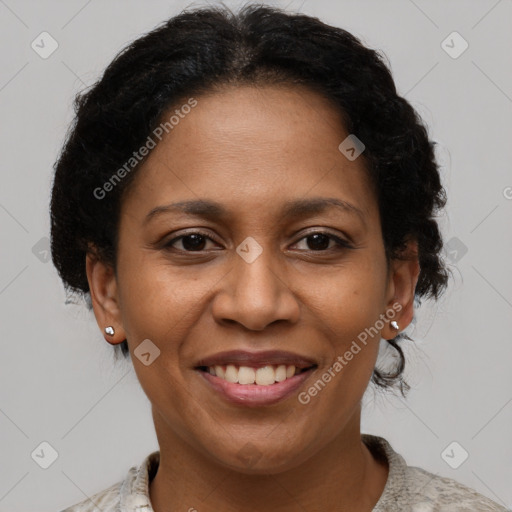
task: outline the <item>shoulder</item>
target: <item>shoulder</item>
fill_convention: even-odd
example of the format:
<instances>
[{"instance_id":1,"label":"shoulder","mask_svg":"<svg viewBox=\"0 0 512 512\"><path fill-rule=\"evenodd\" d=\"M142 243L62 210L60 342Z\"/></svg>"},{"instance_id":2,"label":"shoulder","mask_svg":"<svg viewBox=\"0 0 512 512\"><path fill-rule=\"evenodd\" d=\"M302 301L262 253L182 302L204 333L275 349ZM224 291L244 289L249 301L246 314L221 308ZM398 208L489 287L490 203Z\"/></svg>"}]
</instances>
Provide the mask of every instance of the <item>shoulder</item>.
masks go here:
<instances>
[{"instance_id":1,"label":"shoulder","mask_svg":"<svg viewBox=\"0 0 512 512\"><path fill-rule=\"evenodd\" d=\"M405 473L405 481L408 489L410 500L413 505L413 512L473 512L477 510L483 512L506 512L507 509L471 488L453 479L437 475L418 467L407 466Z\"/></svg>"},{"instance_id":2,"label":"shoulder","mask_svg":"<svg viewBox=\"0 0 512 512\"><path fill-rule=\"evenodd\" d=\"M383 492L373 512L396 512L400 511L417 512L511 512L505 508L471 488L452 479L434 474L421 468L408 465L403 457L393 449L387 440L378 436L363 433L362 439L377 460L386 460L389 467L388 479Z\"/></svg>"},{"instance_id":3,"label":"shoulder","mask_svg":"<svg viewBox=\"0 0 512 512\"><path fill-rule=\"evenodd\" d=\"M120 491L123 481L121 481L97 493L86 499L67 508L60 512L96 512L100 510L103 512L114 512L117 508L119 504Z\"/></svg>"},{"instance_id":4,"label":"shoulder","mask_svg":"<svg viewBox=\"0 0 512 512\"><path fill-rule=\"evenodd\" d=\"M155 451L146 456L146 457L139 466L132 466L124 479L97 493L86 499L67 508L61 512L109 512L128 511L126 512L139 511L144 509L151 510L149 494L149 483L156 473L159 463L159 451Z\"/></svg>"}]
</instances>

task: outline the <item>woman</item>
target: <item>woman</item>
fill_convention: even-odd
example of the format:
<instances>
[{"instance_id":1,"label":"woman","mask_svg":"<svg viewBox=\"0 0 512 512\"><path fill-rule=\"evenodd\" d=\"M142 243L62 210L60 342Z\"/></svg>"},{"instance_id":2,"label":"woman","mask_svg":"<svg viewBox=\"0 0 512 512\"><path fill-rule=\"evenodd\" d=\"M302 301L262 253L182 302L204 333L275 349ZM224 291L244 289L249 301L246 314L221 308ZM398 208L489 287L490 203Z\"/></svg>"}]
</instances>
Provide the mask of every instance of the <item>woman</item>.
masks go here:
<instances>
[{"instance_id":1,"label":"woman","mask_svg":"<svg viewBox=\"0 0 512 512\"><path fill-rule=\"evenodd\" d=\"M309 17L253 4L234 14L224 8L203 8L182 13L136 41L113 60L98 83L76 100L76 119L56 166L51 204L53 260L66 287L88 298L104 338L133 363L138 379L150 402L160 450L149 454L139 467L131 467L126 478L66 511L231 511L291 510L368 511L506 510L458 482L409 466L384 438L360 433L361 399L370 381L383 388L397 387L405 397L404 356L399 344L414 314L414 299L441 296L449 277L440 256L442 241L434 216L446 203L432 146L423 124L408 102L397 95L391 74L379 56L347 32ZM381 338L399 354L399 365L387 370L375 367Z\"/></svg>"}]
</instances>

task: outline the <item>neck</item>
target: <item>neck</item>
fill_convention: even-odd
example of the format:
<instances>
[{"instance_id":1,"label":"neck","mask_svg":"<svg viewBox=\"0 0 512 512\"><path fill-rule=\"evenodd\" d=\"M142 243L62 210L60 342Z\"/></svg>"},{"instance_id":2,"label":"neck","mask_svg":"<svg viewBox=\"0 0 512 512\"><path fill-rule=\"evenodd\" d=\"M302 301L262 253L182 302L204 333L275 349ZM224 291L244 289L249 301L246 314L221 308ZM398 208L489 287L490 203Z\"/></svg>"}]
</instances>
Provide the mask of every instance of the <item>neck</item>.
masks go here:
<instances>
[{"instance_id":1,"label":"neck","mask_svg":"<svg viewBox=\"0 0 512 512\"><path fill-rule=\"evenodd\" d=\"M292 469L274 474L251 474L241 473L221 465L192 447L175 434L161 418L154 414L155 424L160 447L160 462L157 473L150 483L150 499L155 512L197 511L202 512L227 512L272 510L276 512L290 512L298 510L335 510L342 509L347 512L371 512L382 493L388 476L388 468L374 459L371 453L360 439L360 407L358 413L342 432L312 457Z\"/></svg>"}]
</instances>

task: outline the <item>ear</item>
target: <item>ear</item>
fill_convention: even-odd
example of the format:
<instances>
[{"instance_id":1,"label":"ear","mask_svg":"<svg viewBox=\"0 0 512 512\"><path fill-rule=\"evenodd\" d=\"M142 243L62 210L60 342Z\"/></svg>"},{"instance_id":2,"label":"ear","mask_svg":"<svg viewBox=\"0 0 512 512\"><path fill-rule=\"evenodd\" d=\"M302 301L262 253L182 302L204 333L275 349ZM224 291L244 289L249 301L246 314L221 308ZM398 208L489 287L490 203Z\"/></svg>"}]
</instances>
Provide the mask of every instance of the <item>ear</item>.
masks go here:
<instances>
[{"instance_id":1,"label":"ear","mask_svg":"<svg viewBox=\"0 0 512 512\"><path fill-rule=\"evenodd\" d=\"M394 329L387 321L382 331L382 337L386 339L391 339L406 328L412 320L414 312L414 303L415 291L420 271L417 241L413 240L409 240L404 248L401 252L400 258L391 260L390 264L388 286L388 299L386 311L396 311L395 316L387 315L390 321L395 320L398 324L399 330Z\"/></svg>"},{"instance_id":2,"label":"ear","mask_svg":"<svg viewBox=\"0 0 512 512\"><path fill-rule=\"evenodd\" d=\"M97 323L106 341L112 344L118 344L122 342L127 338L121 322L121 315L117 292L117 281L113 268L102 261L97 257L95 252L87 252L86 257L86 270L89 286L92 304ZM111 336L105 333L105 329L108 325L114 327L115 333Z\"/></svg>"}]
</instances>

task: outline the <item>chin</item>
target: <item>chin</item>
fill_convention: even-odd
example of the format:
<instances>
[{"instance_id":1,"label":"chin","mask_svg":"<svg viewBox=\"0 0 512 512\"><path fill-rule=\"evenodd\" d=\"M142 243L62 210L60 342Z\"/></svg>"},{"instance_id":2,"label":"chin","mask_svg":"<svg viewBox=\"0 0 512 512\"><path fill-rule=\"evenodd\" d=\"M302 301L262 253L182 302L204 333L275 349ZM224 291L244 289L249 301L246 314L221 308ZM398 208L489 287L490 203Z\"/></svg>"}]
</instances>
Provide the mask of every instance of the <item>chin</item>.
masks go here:
<instances>
[{"instance_id":1,"label":"chin","mask_svg":"<svg viewBox=\"0 0 512 512\"><path fill-rule=\"evenodd\" d=\"M229 448L229 452L219 453L212 453L215 460L233 471L250 475L255 475L259 474L264 475L281 473L297 466L306 460L307 456L304 450L304 445L297 444L295 448L289 445L285 447L282 443L276 446L277 443L269 443L269 439L263 438L261 442L246 440L241 440L239 449L234 452L232 444Z\"/></svg>"}]
</instances>

